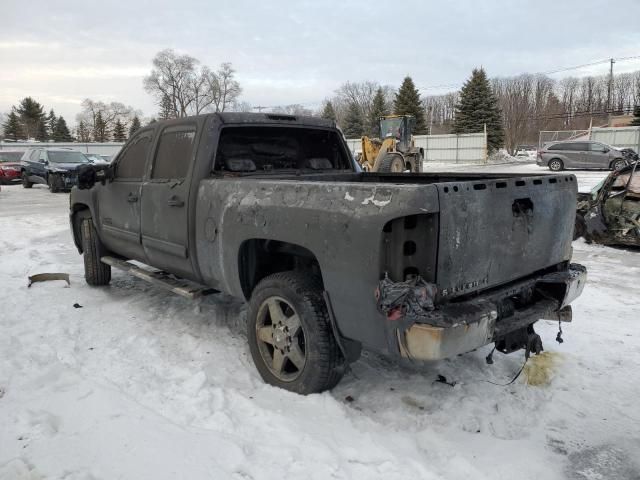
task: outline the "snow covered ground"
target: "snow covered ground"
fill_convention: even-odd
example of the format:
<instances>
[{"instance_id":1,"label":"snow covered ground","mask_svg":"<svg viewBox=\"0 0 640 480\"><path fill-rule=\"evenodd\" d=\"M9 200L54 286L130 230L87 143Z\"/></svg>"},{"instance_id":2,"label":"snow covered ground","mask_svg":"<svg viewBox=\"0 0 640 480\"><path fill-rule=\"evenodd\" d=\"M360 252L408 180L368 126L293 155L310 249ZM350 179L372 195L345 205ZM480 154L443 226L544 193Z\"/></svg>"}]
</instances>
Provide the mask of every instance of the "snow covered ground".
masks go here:
<instances>
[{"instance_id":1,"label":"snow covered ground","mask_svg":"<svg viewBox=\"0 0 640 480\"><path fill-rule=\"evenodd\" d=\"M538 328L548 353L548 369L540 362L532 363L532 373L549 373L550 381L539 386L526 385L526 375L506 388L486 382L507 383L523 363L523 354L495 355L495 365L484 364L489 347L457 358L426 365L400 366L368 353L332 392L302 397L263 384L252 364L242 327L245 311L243 305L227 297L209 297L194 304L116 271L109 288L89 288L83 281L82 261L72 243L67 220L68 194L51 194L39 185L30 190L5 186L0 193L0 480L48 479L84 480L145 479L384 479L640 479L640 299L640 252L574 243L575 259L589 267L589 282L582 297L574 303L574 322L563 326L565 343L555 343L557 324L540 321ZM71 286L55 281L27 286L27 276L42 272L70 272ZM458 383L453 387L433 381L439 373Z\"/></svg>"}]
</instances>

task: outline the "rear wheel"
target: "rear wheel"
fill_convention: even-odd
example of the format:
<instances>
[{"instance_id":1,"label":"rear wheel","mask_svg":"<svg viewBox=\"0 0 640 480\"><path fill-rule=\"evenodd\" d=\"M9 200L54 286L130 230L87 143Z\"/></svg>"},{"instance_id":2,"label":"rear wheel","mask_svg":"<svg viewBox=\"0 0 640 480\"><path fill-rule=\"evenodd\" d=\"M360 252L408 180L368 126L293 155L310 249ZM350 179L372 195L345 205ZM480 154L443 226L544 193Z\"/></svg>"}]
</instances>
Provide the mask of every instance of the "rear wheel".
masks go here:
<instances>
[{"instance_id":1,"label":"rear wheel","mask_svg":"<svg viewBox=\"0 0 640 480\"><path fill-rule=\"evenodd\" d=\"M548 166L550 170L555 171L560 171L564 169L564 167L563 162L559 159L553 159L549 162Z\"/></svg>"},{"instance_id":2,"label":"rear wheel","mask_svg":"<svg viewBox=\"0 0 640 480\"><path fill-rule=\"evenodd\" d=\"M625 166L626 166L626 161L623 159L616 159L612 162L611 167L611 169L615 171L615 170L619 170Z\"/></svg>"},{"instance_id":3,"label":"rear wheel","mask_svg":"<svg viewBox=\"0 0 640 480\"><path fill-rule=\"evenodd\" d=\"M381 162L378 171L385 173L399 173L404 172L405 168L405 164L404 160L401 155L395 154L388 154Z\"/></svg>"},{"instance_id":4,"label":"rear wheel","mask_svg":"<svg viewBox=\"0 0 640 480\"><path fill-rule=\"evenodd\" d=\"M247 329L249 345L253 360L264 382L303 395L320 392L333 388L342 377L344 360L332 331L320 281L308 273L290 271L273 274L260 281L253 291L249 306Z\"/></svg>"},{"instance_id":5,"label":"rear wheel","mask_svg":"<svg viewBox=\"0 0 640 480\"><path fill-rule=\"evenodd\" d=\"M26 172L24 170L22 173L21 179L22 177L22 184L23 188L32 188L33 184L33 182L31 182L28 180L28 176Z\"/></svg>"},{"instance_id":6,"label":"rear wheel","mask_svg":"<svg viewBox=\"0 0 640 480\"><path fill-rule=\"evenodd\" d=\"M84 218L81 222L81 237L83 253L85 274L85 279L88 284L94 286L99 286L106 285L110 282L111 276L111 267L101 262L100 259L105 253L105 249L97 234L91 218Z\"/></svg>"}]
</instances>

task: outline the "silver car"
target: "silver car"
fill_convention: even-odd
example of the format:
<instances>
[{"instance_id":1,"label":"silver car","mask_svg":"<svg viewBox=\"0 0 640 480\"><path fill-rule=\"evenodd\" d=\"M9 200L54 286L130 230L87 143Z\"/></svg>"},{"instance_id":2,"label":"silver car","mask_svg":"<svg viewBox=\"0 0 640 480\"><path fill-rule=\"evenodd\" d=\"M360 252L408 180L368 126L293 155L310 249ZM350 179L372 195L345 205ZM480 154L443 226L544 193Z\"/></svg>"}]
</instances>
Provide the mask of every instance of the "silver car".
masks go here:
<instances>
[{"instance_id":1,"label":"silver car","mask_svg":"<svg viewBox=\"0 0 640 480\"><path fill-rule=\"evenodd\" d=\"M546 166L553 171L558 171L569 168L582 169L607 169L616 170L626 165L626 162L621 151L613 147L599 142L591 141L564 141L545 145L542 149L538 150L536 163L540 166Z\"/></svg>"}]
</instances>

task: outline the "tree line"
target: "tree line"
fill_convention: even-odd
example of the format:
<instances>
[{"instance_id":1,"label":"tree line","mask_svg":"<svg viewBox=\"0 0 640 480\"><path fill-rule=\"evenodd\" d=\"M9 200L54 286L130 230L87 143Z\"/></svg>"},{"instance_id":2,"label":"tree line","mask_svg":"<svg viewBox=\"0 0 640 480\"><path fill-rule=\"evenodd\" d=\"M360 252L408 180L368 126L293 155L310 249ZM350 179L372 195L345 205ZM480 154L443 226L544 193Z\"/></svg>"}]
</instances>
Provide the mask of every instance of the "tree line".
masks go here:
<instances>
[{"instance_id":1,"label":"tree line","mask_svg":"<svg viewBox=\"0 0 640 480\"><path fill-rule=\"evenodd\" d=\"M316 115L335 120L349 139L366 135L379 137L379 117L390 114L413 115L416 119L414 134L461 133L475 133L487 128L490 149L505 147L512 153L518 144L537 143L539 130L584 129L605 124L609 116L636 111L636 123L640 122L640 71L615 75L611 83L607 75L555 80L543 74L527 74L489 79L484 69L475 69L461 90L441 95L422 96L411 77L407 76L398 88L373 81L345 82L329 97L325 99L319 111L297 104L274 107L258 107L277 113L300 115ZM222 62L217 69L206 66L194 57L165 48L153 57L151 73L143 79L143 87L156 101L158 113L143 123L211 112L238 111L248 112L254 110L250 104L239 101L242 90L231 62ZM71 132L64 118L58 117L52 109L46 115L44 106L31 97L26 97L17 104L1 123L7 140L32 139L43 141L76 141L87 142L124 141L142 125L142 112L119 102L108 103L87 98L81 103L81 111L76 116L76 126Z\"/></svg>"},{"instance_id":2,"label":"tree line","mask_svg":"<svg viewBox=\"0 0 640 480\"><path fill-rule=\"evenodd\" d=\"M411 77L406 76L396 92L390 85L381 85L371 81L357 83L347 82L337 89L333 97L325 100L320 112L320 116L328 119L335 120L347 138L356 138L366 135L374 137L380 137L379 125L380 117L392 114L397 115L411 115L416 119L413 133L419 135L428 133L430 129L426 114L429 109L429 96L423 100ZM449 132L462 134L482 132L486 127L487 131L489 149L494 150L502 146L504 136L501 113L498 100L483 69L475 69L459 94L452 98L450 105L451 122Z\"/></svg>"},{"instance_id":3,"label":"tree line","mask_svg":"<svg viewBox=\"0 0 640 480\"><path fill-rule=\"evenodd\" d=\"M635 106L640 106L640 71L614 75L612 83L607 75L576 78L570 77L555 80L545 75L525 74L512 77L500 77L491 79L490 83L501 111L505 137L504 146L511 152L520 144L537 144L540 130L584 130L592 126L602 126L607 124L610 115L633 114ZM452 92L442 95L425 97L424 105L432 133L452 133L460 92Z\"/></svg>"}]
</instances>

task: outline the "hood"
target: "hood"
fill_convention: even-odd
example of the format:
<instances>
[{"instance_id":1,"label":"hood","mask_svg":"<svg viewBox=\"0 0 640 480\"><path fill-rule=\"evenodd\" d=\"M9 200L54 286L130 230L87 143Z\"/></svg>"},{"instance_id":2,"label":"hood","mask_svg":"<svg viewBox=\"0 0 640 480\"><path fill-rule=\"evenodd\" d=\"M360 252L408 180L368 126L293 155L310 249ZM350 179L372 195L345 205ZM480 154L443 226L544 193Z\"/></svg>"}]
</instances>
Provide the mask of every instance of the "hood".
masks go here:
<instances>
[{"instance_id":1,"label":"hood","mask_svg":"<svg viewBox=\"0 0 640 480\"><path fill-rule=\"evenodd\" d=\"M52 171L60 170L69 171L73 171L77 170L80 166L89 164L87 163L64 163L50 162L47 166L47 170Z\"/></svg>"},{"instance_id":2,"label":"hood","mask_svg":"<svg viewBox=\"0 0 640 480\"><path fill-rule=\"evenodd\" d=\"M19 168L21 167L21 163L19 162L0 162L0 168L5 167L10 167Z\"/></svg>"}]
</instances>

